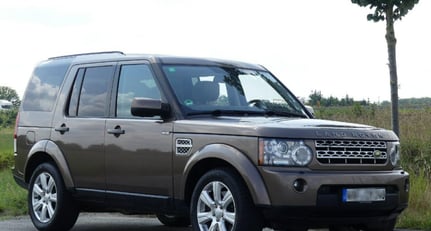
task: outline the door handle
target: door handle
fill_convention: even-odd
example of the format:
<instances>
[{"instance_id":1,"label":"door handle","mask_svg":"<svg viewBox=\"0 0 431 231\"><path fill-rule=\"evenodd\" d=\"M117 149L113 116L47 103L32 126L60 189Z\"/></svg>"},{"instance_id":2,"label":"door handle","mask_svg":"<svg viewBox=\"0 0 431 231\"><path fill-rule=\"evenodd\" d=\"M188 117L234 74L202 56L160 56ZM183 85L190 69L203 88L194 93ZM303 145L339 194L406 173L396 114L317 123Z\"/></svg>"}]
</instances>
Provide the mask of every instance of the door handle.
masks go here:
<instances>
[{"instance_id":1,"label":"door handle","mask_svg":"<svg viewBox=\"0 0 431 231\"><path fill-rule=\"evenodd\" d=\"M67 125L63 123L61 126L54 129L56 131L61 133L59 134L64 134L64 133L69 131L69 127L65 126Z\"/></svg>"},{"instance_id":2,"label":"door handle","mask_svg":"<svg viewBox=\"0 0 431 231\"><path fill-rule=\"evenodd\" d=\"M120 135L125 134L125 130L121 129L121 127L117 125L114 129L107 129L107 133L109 134L113 134L115 137L119 137Z\"/></svg>"}]
</instances>

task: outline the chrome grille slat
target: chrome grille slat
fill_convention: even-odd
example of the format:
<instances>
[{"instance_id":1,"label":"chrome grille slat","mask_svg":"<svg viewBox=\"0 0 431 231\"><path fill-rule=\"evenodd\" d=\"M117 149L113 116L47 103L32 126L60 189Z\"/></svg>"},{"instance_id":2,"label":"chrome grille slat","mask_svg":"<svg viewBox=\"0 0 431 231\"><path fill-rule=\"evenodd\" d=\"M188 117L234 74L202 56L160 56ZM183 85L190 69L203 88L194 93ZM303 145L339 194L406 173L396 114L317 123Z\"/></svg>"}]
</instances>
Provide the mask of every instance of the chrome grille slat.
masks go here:
<instances>
[{"instance_id":1,"label":"chrome grille slat","mask_svg":"<svg viewBox=\"0 0 431 231\"><path fill-rule=\"evenodd\" d=\"M387 150L387 146L385 141L374 141L352 140L316 140L315 142L316 154L317 160L322 164L334 165L339 164L348 164L357 165L370 164L368 165L385 164L388 157Z\"/></svg>"}]
</instances>

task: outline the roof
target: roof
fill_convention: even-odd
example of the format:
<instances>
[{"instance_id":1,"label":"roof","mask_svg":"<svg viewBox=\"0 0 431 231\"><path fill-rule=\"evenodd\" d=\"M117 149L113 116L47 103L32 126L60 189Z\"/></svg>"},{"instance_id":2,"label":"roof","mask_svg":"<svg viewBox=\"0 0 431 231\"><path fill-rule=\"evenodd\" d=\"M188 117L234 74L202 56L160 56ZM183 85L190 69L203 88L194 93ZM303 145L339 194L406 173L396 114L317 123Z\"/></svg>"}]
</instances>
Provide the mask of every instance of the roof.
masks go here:
<instances>
[{"instance_id":1,"label":"roof","mask_svg":"<svg viewBox=\"0 0 431 231\"><path fill-rule=\"evenodd\" d=\"M56 62L58 61L64 63L76 64L92 62L124 61L133 60L137 60L144 59L154 63L168 64L189 65L199 65L232 66L243 68L247 68L261 70L266 70L262 65L254 64L236 61L219 59L210 58L206 58L186 57L165 55L147 54L126 54L120 51L106 51L104 52L99 52L76 54L54 57L48 59L47 62Z\"/></svg>"}]
</instances>

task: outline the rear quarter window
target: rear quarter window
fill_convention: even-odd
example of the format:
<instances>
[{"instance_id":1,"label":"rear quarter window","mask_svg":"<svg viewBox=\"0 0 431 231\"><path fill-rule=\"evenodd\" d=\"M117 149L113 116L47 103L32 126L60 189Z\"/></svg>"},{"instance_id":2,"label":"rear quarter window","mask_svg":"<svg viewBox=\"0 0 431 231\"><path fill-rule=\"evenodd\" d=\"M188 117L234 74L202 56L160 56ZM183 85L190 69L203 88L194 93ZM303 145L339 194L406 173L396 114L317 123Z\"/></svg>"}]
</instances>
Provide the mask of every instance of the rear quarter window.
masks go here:
<instances>
[{"instance_id":1,"label":"rear quarter window","mask_svg":"<svg viewBox=\"0 0 431 231\"><path fill-rule=\"evenodd\" d=\"M71 62L61 61L48 61L45 63L43 63L36 67L31 78L26 91L23 102L23 111L40 111L47 112L52 111L59 91L61 85L64 79L69 66Z\"/></svg>"}]
</instances>

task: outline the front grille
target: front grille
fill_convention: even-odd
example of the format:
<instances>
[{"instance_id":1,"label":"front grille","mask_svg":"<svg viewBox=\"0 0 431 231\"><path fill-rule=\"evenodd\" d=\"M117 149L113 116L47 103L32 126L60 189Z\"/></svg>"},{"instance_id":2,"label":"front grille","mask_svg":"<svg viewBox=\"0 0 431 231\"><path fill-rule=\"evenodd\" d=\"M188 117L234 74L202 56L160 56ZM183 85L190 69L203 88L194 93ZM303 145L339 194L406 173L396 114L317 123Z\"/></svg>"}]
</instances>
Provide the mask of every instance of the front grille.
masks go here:
<instances>
[{"instance_id":1,"label":"front grille","mask_svg":"<svg viewBox=\"0 0 431 231\"><path fill-rule=\"evenodd\" d=\"M366 165L385 164L388 158L387 151L387 147L386 142L382 141L374 141L352 140L316 140L315 144L317 160L322 164L339 164Z\"/></svg>"}]
</instances>

